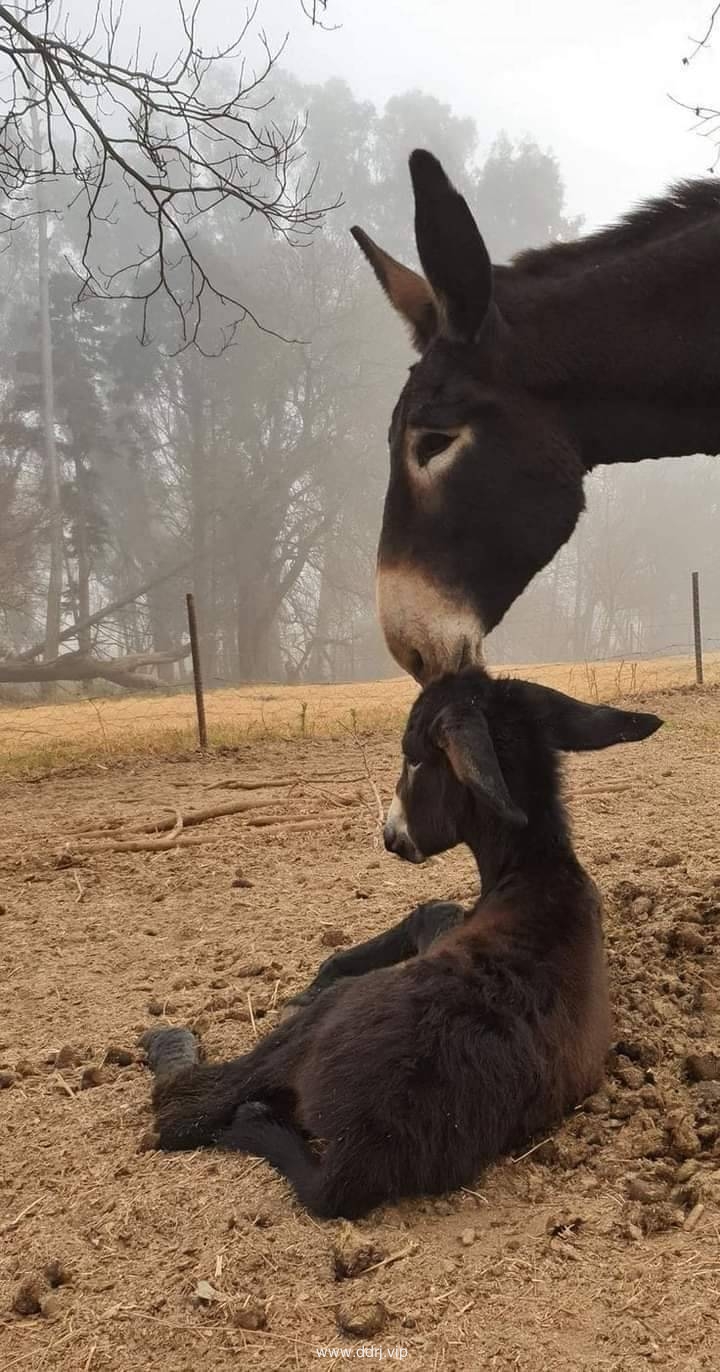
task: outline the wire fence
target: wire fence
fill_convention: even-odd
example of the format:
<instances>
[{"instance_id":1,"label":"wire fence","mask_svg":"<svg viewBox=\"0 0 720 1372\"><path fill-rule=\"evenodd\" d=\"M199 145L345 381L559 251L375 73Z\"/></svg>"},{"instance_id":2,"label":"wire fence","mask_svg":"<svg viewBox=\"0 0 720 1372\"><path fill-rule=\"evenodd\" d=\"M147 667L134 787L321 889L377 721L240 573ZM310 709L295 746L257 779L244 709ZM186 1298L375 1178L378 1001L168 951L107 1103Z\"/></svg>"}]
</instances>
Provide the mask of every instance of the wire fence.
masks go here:
<instances>
[{"instance_id":1,"label":"wire fence","mask_svg":"<svg viewBox=\"0 0 720 1372\"><path fill-rule=\"evenodd\" d=\"M195 748L197 737L196 704L191 684L183 691L156 695L69 695L55 704L0 705L0 767L13 773L91 761L102 767L123 756L167 756ZM205 698L209 746L217 748L234 747L265 740L296 741L305 738L343 738L349 733L400 728L418 688L409 677L384 680L316 685L261 685L228 687L207 691ZM549 685L582 699L599 701L694 685L696 668L692 641L674 640L653 654L619 655L573 662L499 664L496 669ZM704 655L705 686L720 685L720 641L713 640Z\"/></svg>"}]
</instances>

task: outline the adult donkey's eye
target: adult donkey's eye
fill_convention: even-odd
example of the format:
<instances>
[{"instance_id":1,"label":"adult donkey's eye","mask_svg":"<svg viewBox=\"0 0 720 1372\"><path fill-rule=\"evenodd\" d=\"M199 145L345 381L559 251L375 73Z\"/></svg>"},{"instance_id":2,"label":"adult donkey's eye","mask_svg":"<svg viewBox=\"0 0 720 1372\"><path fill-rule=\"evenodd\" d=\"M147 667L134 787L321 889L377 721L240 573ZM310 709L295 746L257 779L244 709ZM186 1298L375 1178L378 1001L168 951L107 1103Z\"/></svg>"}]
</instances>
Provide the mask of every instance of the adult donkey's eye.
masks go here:
<instances>
[{"instance_id":1,"label":"adult donkey's eye","mask_svg":"<svg viewBox=\"0 0 720 1372\"><path fill-rule=\"evenodd\" d=\"M431 459L445 451L454 441L457 437L457 433L450 433L439 431L427 431L417 436L415 444L415 454L416 460L420 466L426 466Z\"/></svg>"}]
</instances>

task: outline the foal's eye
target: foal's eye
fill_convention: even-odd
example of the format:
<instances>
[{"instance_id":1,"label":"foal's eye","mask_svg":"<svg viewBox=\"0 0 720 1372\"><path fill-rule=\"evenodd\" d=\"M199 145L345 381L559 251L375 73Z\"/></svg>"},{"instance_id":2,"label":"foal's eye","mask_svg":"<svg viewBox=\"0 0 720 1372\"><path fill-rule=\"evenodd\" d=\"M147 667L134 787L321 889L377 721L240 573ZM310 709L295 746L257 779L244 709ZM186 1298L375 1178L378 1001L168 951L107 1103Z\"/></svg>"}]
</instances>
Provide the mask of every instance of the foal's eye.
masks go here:
<instances>
[{"instance_id":1,"label":"foal's eye","mask_svg":"<svg viewBox=\"0 0 720 1372\"><path fill-rule=\"evenodd\" d=\"M416 460L421 467L427 465L432 459L446 450L454 441L458 435L440 431L429 431L419 435L416 440L415 447L415 454Z\"/></svg>"}]
</instances>

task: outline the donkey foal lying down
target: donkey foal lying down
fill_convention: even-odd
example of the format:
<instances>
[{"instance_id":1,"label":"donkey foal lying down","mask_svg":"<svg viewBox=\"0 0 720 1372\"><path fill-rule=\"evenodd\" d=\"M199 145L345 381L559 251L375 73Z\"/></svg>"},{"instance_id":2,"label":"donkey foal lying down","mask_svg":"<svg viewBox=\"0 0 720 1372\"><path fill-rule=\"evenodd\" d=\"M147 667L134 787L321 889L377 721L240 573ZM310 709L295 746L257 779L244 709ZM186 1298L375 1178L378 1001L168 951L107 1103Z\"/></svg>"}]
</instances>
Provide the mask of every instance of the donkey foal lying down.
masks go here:
<instances>
[{"instance_id":1,"label":"donkey foal lying down","mask_svg":"<svg viewBox=\"0 0 720 1372\"><path fill-rule=\"evenodd\" d=\"M302 1203L318 1216L354 1218L401 1196L442 1192L472 1183L484 1165L547 1128L598 1086L609 1041L610 1025L598 892L574 854L559 791L556 750L590 750L646 738L661 725L658 717L585 704L539 686L513 680L495 680L477 668L432 682L413 705L403 739L404 764L385 829L386 847L415 863L465 842L478 860L483 895L464 918L458 906L422 906L396 929L365 946L369 966L419 953L409 961L334 982L242 1057L227 1063L199 1065L196 1042L187 1030L155 1030L144 1037L149 1063L157 1075L153 1097L160 1148L173 1149L213 1145L264 1156L291 1184Z\"/></svg>"}]
</instances>

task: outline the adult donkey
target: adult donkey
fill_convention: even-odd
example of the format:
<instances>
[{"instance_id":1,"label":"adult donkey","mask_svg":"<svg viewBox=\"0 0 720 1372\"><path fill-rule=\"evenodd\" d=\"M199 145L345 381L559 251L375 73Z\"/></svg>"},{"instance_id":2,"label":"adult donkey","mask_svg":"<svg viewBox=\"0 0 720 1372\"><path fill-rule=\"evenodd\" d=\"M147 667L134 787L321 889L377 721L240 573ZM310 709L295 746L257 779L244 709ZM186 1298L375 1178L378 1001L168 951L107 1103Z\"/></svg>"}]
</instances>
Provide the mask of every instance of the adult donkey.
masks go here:
<instances>
[{"instance_id":1,"label":"adult donkey","mask_svg":"<svg viewBox=\"0 0 720 1372\"><path fill-rule=\"evenodd\" d=\"M398 662L420 681L482 659L482 642L530 581L569 538L584 506L583 479L598 464L720 451L720 181L686 182L628 215L615 226L574 242L523 252L507 267L493 267L469 208L431 153L416 150L409 160L415 199L415 235L424 277L395 261L357 227L352 231L393 305L409 324L421 359L413 368L394 411L389 436L391 464L378 557L378 604L387 644Z\"/></svg>"}]
</instances>

